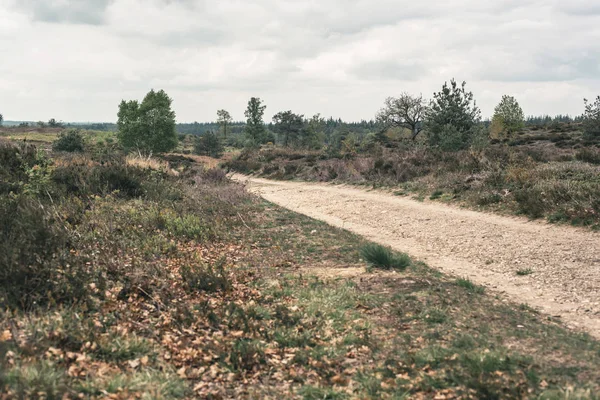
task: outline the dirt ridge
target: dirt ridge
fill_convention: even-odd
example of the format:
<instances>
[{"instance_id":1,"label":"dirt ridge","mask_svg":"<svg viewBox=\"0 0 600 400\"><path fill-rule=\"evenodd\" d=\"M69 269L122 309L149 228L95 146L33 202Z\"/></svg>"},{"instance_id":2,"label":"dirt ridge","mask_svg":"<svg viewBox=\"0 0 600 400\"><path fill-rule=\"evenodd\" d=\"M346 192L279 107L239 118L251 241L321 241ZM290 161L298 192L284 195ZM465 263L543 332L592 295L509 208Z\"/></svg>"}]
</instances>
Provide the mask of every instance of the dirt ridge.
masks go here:
<instances>
[{"instance_id":1,"label":"dirt ridge","mask_svg":"<svg viewBox=\"0 0 600 400\"><path fill-rule=\"evenodd\" d=\"M552 317L560 317L569 328L585 331L600 339L600 234L581 228L554 225L543 222L473 211L434 202L421 202L382 191L371 191L351 186L285 181L276 181L233 174L233 179L247 183L249 190L276 204L308 216L351 231L374 241L407 253L446 273L458 276L466 276L475 282L505 295L507 299L527 304ZM533 270L530 275L518 276L516 270Z\"/></svg>"}]
</instances>

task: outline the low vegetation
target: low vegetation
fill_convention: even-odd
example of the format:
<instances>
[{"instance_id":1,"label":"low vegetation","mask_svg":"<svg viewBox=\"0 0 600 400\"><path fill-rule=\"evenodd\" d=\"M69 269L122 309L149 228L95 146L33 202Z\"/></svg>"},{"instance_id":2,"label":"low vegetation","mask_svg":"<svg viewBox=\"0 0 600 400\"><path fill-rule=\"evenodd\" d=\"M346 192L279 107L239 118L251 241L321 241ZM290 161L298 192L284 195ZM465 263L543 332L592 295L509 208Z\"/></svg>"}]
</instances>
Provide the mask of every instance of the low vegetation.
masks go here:
<instances>
[{"instance_id":1,"label":"low vegetation","mask_svg":"<svg viewBox=\"0 0 600 400\"><path fill-rule=\"evenodd\" d=\"M584 120L522 130L522 111L514 98L505 97L495 122L503 134L490 142L472 93L452 79L430 102L407 94L388 100L377 121L351 125L317 116L307 119L288 110L278 113L269 127L262 121L266 106L260 98L251 98L246 111L247 124L242 129L225 110L218 110L218 130L192 124L191 129L203 129L203 138L178 137L170 99L164 91L150 92L142 102L121 102L116 132L72 130L51 119L49 128L22 126L1 131L0 153L0 398L160 398L300 398L309 399L382 398L593 399L600 390L600 343L587 335L566 330L555 320L491 294L467 278L452 279L405 255L257 199L227 178L224 171L197 162L224 153L223 142L246 147L240 155L226 164L230 169L277 178L343 182L394 187L396 195L414 195L422 201L457 201L471 206L593 226L600 224L600 186L595 123L597 104L587 102ZM363 136L344 129L371 129ZM523 269L515 272L523 277L534 271Z\"/></svg>"},{"instance_id":2,"label":"low vegetation","mask_svg":"<svg viewBox=\"0 0 600 400\"><path fill-rule=\"evenodd\" d=\"M376 244L366 244L361 250L361 255L370 267L384 269L397 269L402 270L408 267L411 263L411 259L407 254L401 253L397 253L386 247Z\"/></svg>"},{"instance_id":3,"label":"low vegetation","mask_svg":"<svg viewBox=\"0 0 600 400\"><path fill-rule=\"evenodd\" d=\"M580 132L562 136L554 143L552 133L543 134L530 131L514 137L512 144L492 144L484 148L447 152L414 143L399 144L393 148L377 146L363 153L331 155L324 151L309 151L286 149L264 149L257 152L247 151L225 164L229 169L248 174L254 174L273 179L299 179L310 181L348 183L388 188L399 194L430 198L430 200L455 202L477 209L525 215L531 218L546 218L552 222L565 222L595 228L600 227L600 181L599 146L582 144L583 139Z\"/></svg>"},{"instance_id":4,"label":"low vegetation","mask_svg":"<svg viewBox=\"0 0 600 400\"><path fill-rule=\"evenodd\" d=\"M159 160L99 152L91 146L79 154L59 152L51 156L30 144L2 142L0 146L0 244L0 369L0 390L6 398L270 398L520 398L592 398L599 389L600 345L588 336L569 332L531 310L496 299L467 279L454 281L420 263L344 231L279 208L248 195L242 187L227 180L221 170L208 170L189 160L172 156ZM357 273L340 278L332 271L356 267Z\"/></svg>"}]
</instances>

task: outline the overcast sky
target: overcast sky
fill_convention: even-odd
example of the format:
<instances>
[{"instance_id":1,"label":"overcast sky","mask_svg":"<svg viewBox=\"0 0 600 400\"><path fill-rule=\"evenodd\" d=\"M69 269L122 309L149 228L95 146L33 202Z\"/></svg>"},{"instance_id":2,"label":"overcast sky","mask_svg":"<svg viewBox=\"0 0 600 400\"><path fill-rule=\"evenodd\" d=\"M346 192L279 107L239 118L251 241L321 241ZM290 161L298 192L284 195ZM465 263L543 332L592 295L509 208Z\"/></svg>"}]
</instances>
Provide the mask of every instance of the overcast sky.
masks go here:
<instances>
[{"instance_id":1,"label":"overcast sky","mask_svg":"<svg viewBox=\"0 0 600 400\"><path fill-rule=\"evenodd\" d=\"M503 93L516 96L526 114L582 114L584 97L600 96L600 0L452 0L442 1L416 0L0 0L0 112L8 120L116 121L118 103L123 99L141 99L149 89L164 89L174 100L173 106L179 122L215 120L217 109L225 108L239 121L250 96L261 97L267 105L266 116L288 109L308 116L317 113L349 120L372 119L385 98L405 91L430 97L448 79L466 80L485 116L490 116Z\"/></svg>"}]
</instances>

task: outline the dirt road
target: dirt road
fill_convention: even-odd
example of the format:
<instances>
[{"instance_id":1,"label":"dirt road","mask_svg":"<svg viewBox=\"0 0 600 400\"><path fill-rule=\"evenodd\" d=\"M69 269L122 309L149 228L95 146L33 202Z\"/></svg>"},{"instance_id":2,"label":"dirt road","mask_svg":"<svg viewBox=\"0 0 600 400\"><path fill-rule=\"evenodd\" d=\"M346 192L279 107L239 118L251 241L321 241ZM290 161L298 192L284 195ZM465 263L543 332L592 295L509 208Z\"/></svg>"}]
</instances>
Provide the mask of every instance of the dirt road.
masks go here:
<instances>
[{"instance_id":1,"label":"dirt road","mask_svg":"<svg viewBox=\"0 0 600 400\"><path fill-rule=\"evenodd\" d=\"M374 241L407 253L446 273L469 278L517 302L526 303L549 315L561 318L569 328L585 330L600 339L600 234L577 228L553 225L542 222L477 212L433 202L420 202L379 191L368 191L360 188L336 185L273 181L236 175L234 179L247 182L249 189L267 200L289 209L354 232ZM533 270L530 275L518 276L517 271Z\"/></svg>"}]
</instances>

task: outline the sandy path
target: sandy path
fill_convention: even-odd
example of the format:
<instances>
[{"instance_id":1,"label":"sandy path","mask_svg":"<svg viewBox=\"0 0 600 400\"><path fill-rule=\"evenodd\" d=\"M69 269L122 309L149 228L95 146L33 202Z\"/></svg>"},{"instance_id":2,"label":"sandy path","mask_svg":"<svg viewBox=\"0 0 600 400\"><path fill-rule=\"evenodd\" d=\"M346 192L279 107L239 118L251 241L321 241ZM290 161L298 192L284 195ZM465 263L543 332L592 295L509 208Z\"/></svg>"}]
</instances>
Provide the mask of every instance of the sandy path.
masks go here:
<instances>
[{"instance_id":1,"label":"sandy path","mask_svg":"<svg viewBox=\"0 0 600 400\"><path fill-rule=\"evenodd\" d=\"M600 234L566 226L557 226L541 222L477 212L431 202L423 203L378 191L368 191L354 187L307 183L273 181L236 175L234 179L247 182L249 189L267 200L289 209L354 232L374 241L407 253L442 271L459 276L467 276L473 281L505 294L514 301L526 303L552 316L560 316L568 327L583 329L600 339ZM530 275L517 277L516 270L529 268L535 271Z\"/></svg>"}]
</instances>

